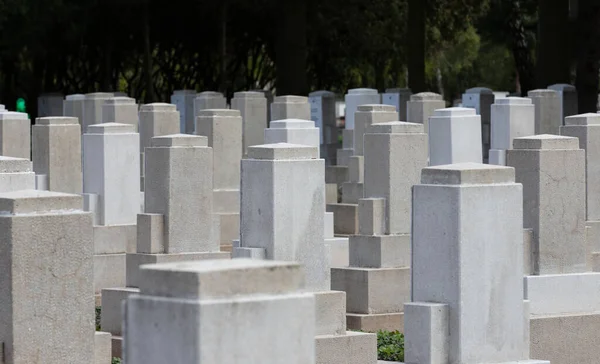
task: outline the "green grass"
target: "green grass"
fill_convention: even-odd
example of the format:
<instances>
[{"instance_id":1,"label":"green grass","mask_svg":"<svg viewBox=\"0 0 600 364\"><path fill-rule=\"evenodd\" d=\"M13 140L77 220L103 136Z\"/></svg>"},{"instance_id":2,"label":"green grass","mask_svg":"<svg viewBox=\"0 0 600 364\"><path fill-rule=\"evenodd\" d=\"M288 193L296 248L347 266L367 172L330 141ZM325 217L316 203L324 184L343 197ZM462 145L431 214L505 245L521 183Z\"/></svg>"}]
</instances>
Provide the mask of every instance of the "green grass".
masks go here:
<instances>
[{"instance_id":1,"label":"green grass","mask_svg":"<svg viewBox=\"0 0 600 364\"><path fill-rule=\"evenodd\" d=\"M120 358L113 357L111 363L112 364L121 364L122 362Z\"/></svg>"},{"instance_id":2,"label":"green grass","mask_svg":"<svg viewBox=\"0 0 600 364\"><path fill-rule=\"evenodd\" d=\"M101 331L100 321L101 317L101 307L99 306L98 305L95 309L95 321L96 331Z\"/></svg>"},{"instance_id":3,"label":"green grass","mask_svg":"<svg viewBox=\"0 0 600 364\"><path fill-rule=\"evenodd\" d=\"M398 331L385 331L381 330L377 332L378 360L395 361L404 361L404 335Z\"/></svg>"}]
</instances>

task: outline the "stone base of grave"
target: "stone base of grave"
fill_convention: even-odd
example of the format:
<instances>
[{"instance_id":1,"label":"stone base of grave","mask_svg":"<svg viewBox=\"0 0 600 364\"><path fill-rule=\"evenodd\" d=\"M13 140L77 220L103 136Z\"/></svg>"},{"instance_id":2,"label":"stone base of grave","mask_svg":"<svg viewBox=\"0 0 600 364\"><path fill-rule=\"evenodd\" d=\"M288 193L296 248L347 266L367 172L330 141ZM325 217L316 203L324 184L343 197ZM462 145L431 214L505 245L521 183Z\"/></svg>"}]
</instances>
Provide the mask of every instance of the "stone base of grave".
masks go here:
<instances>
[{"instance_id":1,"label":"stone base of grave","mask_svg":"<svg viewBox=\"0 0 600 364\"><path fill-rule=\"evenodd\" d=\"M232 246L232 240L239 238L239 234L240 230L239 226L240 222L240 218L239 213L217 213L216 215L219 220L220 232L220 241L221 251L231 252Z\"/></svg>"},{"instance_id":2,"label":"stone base of grave","mask_svg":"<svg viewBox=\"0 0 600 364\"><path fill-rule=\"evenodd\" d=\"M354 155L352 154L354 153L353 149L346 148L344 149L338 149L336 155L336 164L340 166L347 166L349 161L349 158Z\"/></svg>"},{"instance_id":3,"label":"stone base of grave","mask_svg":"<svg viewBox=\"0 0 600 364\"><path fill-rule=\"evenodd\" d=\"M123 336L117 336L113 335L111 338L112 350L112 357L114 357L122 359L123 340Z\"/></svg>"},{"instance_id":4,"label":"stone base of grave","mask_svg":"<svg viewBox=\"0 0 600 364\"><path fill-rule=\"evenodd\" d=\"M593 271L596 272L600 272L600 252L593 252L591 255L591 266Z\"/></svg>"},{"instance_id":5,"label":"stone base of grave","mask_svg":"<svg viewBox=\"0 0 600 364\"><path fill-rule=\"evenodd\" d=\"M139 287L139 282L140 278L139 271L139 266L146 264L169 263L186 261L201 260L224 259L229 259L230 255L228 252L217 252L180 253L156 254L143 254L141 253L127 254L126 284L110 286L106 288L115 287Z\"/></svg>"},{"instance_id":6,"label":"stone base of grave","mask_svg":"<svg viewBox=\"0 0 600 364\"><path fill-rule=\"evenodd\" d=\"M505 166L506 164L506 150L493 149L489 149L489 164Z\"/></svg>"},{"instance_id":7,"label":"stone base of grave","mask_svg":"<svg viewBox=\"0 0 600 364\"><path fill-rule=\"evenodd\" d=\"M587 314L558 315L546 316L532 316L530 322L530 356L534 358L542 358L553 364L597 364L600 360L600 324L600 312Z\"/></svg>"},{"instance_id":8,"label":"stone base of grave","mask_svg":"<svg viewBox=\"0 0 600 364\"><path fill-rule=\"evenodd\" d=\"M316 364L377 364L377 338L376 334L347 331L344 335L321 335L315 337Z\"/></svg>"},{"instance_id":9,"label":"stone base of grave","mask_svg":"<svg viewBox=\"0 0 600 364\"><path fill-rule=\"evenodd\" d=\"M111 337L110 333L106 332L99 332L95 332L94 347L94 359L93 364L102 364L111 363L112 357L112 350Z\"/></svg>"},{"instance_id":10,"label":"stone base of grave","mask_svg":"<svg viewBox=\"0 0 600 364\"><path fill-rule=\"evenodd\" d=\"M524 276L524 285L525 299L530 302L530 311L531 315L553 315L576 314L587 312L600 312L600 273L594 272L587 273L559 274L551 275L529 276Z\"/></svg>"},{"instance_id":11,"label":"stone base of grave","mask_svg":"<svg viewBox=\"0 0 600 364\"><path fill-rule=\"evenodd\" d=\"M325 238L325 245L329 248L330 258L330 264L331 268L340 268L349 266L349 239L344 237L336 237L332 238Z\"/></svg>"},{"instance_id":12,"label":"stone base of grave","mask_svg":"<svg viewBox=\"0 0 600 364\"><path fill-rule=\"evenodd\" d=\"M342 202L350 204L358 204L358 200L364 197L364 184L355 182L345 182L342 187Z\"/></svg>"},{"instance_id":13,"label":"stone base of grave","mask_svg":"<svg viewBox=\"0 0 600 364\"><path fill-rule=\"evenodd\" d=\"M126 256L125 252L120 254L100 254L94 255L94 290L95 294L99 294L102 288L104 288L125 286L126 262Z\"/></svg>"},{"instance_id":14,"label":"stone base of grave","mask_svg":"<svg viewBox=\"0 0 600 364\"><path fill-rule=\"evenodd\" d=\"M123 287L125 288L111 288L103 289L101 294L102 298L101 303L102 308L101 313L101 320L100 325L102 330L118 336L122 335L122 323L123 319L122 308L122 302L127 299L130 295L140 293L138 288Z\"/></svg>"},{"instance_id":15,"label":"stone base of grave","mask_svg":"<svg viewBox=\"0 0 600 364\"><path fill-rule=\"evenodd\" d=\"M336 204L326 204L326 212L334 212L334 231L336 235L353 235L358 233L358 204L353 204L340 203Z\"/></svg>"},{"instance_id":16,"label":"stone base of grave","mask_svg":"<svg viewBox=\"0 0 600 364\"><path fill-rule=\"evenodd\" d=\"M411 277L410 272L410 268L406 267L398 268L365 268L349 267L347 268L335 268L331 269L331 282L332 290L346 291L346 304L348 313L369 314L402 313L404 306L404 302L411 302L410 289Z\"/></svg>"},{"instance_id":17,"label":"stone base of grave","mask_svg":"<svg viewBox=\"0 0 600 364\"><path fill-rule=\"evenodd\" d=\"M586 241L588 246L588 250L590 254L588 254L589 259L588 264L588 269L592 270L595 272L600 272L600 221L586 221Z\"/></svg>"},{"instance_id":18,"label":"stone base of grave","mask_svg":"<svg viewBox=\"0 0 600 364\"><path fill-rule=\"evenodd\" d=\"M326 184L336 184L340 190L344 182L348 181L349 175L348 167L345 165L339 165L339 162L337 166L327 166L325 170L325 180Z\"/></svg>"},{"instance_id":19,"label":"stone base of grave","mask_svg":"<svg viewBox=\"0 0 600 364\"><path fill-rule=\"evenodd\" d=\"M326 204L334 204L339 202L338 197L339 197L339 193L337 184L333 183L327 183L325 187L326 197Z\"/></svg>"},{"instance_id":20,"label":"stone base of grave","mask_svg":"<svg viewBox=\"0 0 600 364\"><path fill-rule=\"evenodd\" d=\"M370 332L376 332L380 330L392 331L396 331L404 332L404 313L367 314L346 313L347 327L350 330Z\"/></svg>"},{"instance_id":21,"label":"stone base of grave","mask_svg":"<svg viewBox=\"0 0 600 364\"><path fill-rule=\"evenodd\" d=\"M94 236L94 254L113 254L132 253L136 251L137 237L137 224L130 224L128 225L120 225L98 226L93 226Z\"/></svg>"}]
</instances>

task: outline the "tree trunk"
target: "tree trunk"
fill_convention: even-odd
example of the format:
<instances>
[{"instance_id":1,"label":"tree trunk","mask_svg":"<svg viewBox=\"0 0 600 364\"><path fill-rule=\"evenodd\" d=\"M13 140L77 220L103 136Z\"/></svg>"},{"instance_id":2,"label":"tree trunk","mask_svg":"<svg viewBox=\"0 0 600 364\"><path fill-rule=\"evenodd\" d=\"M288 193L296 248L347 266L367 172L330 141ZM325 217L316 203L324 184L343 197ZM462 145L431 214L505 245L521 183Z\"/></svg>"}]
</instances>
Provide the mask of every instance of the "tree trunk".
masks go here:
<instances>
[{"instance_id":1,"label":"tree trunk","mask_svg":"<svg viewBox=\"0 0 600 364\"><path fill-rule=\"evenodd\" d=\"M584 113L592 112L596 113L597 109L600 63L600 4L594 0L579 0L578 30L578 47L576 87L578 92L578 113Z\"/></svg>"},{"instance_id":2,"label":"tree trunk","mask_svg":"<svg viewBox=\"0 0 600 364\"><path fill-rule=\"evenodd\" d=\"M413 93L423 92L426 91L425 80L425 0L408 0L408 32L407 36L408 44L408 84Z\"/></svg>"},{"instance_id":3,"label":"tree trunk","mask_svg":"<svg viewBox=\"0 0 600 364\"><path fill-rule=\"evenodd\" d=\"M510 37L510 43L517 70L520 92L522 96L526 96L528 91L533 89L535 84L534 71L534 66L525 28L523 22L521 4L521 0L510 0L507 5L509 7L508 12L507 24Z\"/></svg>"},{"instance_id":4,"label":"tree trunk","mask_svg":"<svg viewBox=\"0 0 600 364\"><path fill-rule=\"evenodd\" d=\"M537 65L537 78L536 83L538 88L545 88L550 85L558 83L570 83L570 66L571 54L570 50L569 23L569 0L539 0L538 50Z\"/></svg>"},{"instance_id":5,"label":"tree trunk","mask_svg":"<svg viewBox=\"0 0 600 364\"><path fill-rule=\"evenodd\" d=\"M228 7L227 0L222 0L220 5L221 9L221 20L220 45L220 72L219 89L227 98L227 91L228 87L227 82L227 13Z\"/></svg>"},{"instance_id":6,"label":"tree trunk","mask_svg":"<svg viewBox=\"0 0 600 364\"><path fill-rule=\"evenodd\" d=\"M275 50L276 80L277 95L308 95L307 72L307 34L306 30L307 26L307 0L286 0L284 1L278 1L278 8L276 13L279 17L277 27Z\"/></svg>"},{"instance_id":7,"label":"tree trunk","mask_svg":"<svg viewBox=\"0 0 600 364\"><path fill-rule=\"evenodd\" d=\"M154 88L152 80L152 72L153 68L152 63L152 55L150 37L149 0L145 0L143 6L143 26L144 60L144 73L146 89L145 98L145 103L150 103L155 102L155 97Z\"/></svg>"}]
</instances>

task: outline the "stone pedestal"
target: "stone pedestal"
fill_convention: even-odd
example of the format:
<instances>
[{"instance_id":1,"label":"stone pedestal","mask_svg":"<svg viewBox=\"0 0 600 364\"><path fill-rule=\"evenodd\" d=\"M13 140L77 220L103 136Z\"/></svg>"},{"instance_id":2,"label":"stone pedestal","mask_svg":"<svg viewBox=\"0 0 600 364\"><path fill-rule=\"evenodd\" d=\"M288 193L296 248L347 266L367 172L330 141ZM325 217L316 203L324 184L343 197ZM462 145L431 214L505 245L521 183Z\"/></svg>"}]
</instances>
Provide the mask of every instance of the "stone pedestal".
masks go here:
<instances>
[{"instance_id":1,"label":"stone pedestal","mask_svg":"<svg viewBox=\"0 0 600 364\"><path fill-rule=\"evenodd\" d=\"M293 96L290 95L286 96L279 96L275 97L271 106L271 122L276 120L291 119L311 120L310 106L307 97L301 96ZM268 127L272 127L270 123Z\"/></svg>"},{"instance_id":2,"label":"stone pedestal","mask_svg":"<svg viewBox=\"0 0 600 364\"><path fill-rule=\"evenodd\" d=\"M530 98L525 98L509 97L497 100L491 107L491 148L489 152L489 164L502 165L506 165L506 150L512 149L513 139L520 137L535 135L535 110Z\"/></svg>"},{"instance_id":3,"label":"stone pedestal","mask_svg":"<svg viewBox=\"0 0 600 364\"><path fill-rule=\"evenodd\" d=\"M561 119L563 125L565 124L564 121L566 117L578 114L578 95L575 86L568 84L555 84L548 86L548 90L549 89L559 92L560 97L561 101L560 105L562 118Z\"/></svg>"},{"instance_id":4,"label":"stone pedestal","mask_svg":"<svg viewBox=\"0 0 600 364\"><path fill-rule=\"evenodd\" d=\"M491 141L491 106L494 102L494 94L491 89L482 87L467 89L465 93L462 96L462 107L475 109L477 114L481 116L481 130L482 134L481 138L482 142L483 159L487 162Z\"/></svg>"},{"instance_id":5,"label":"stone pedestal","mask_svg":"<svg viewBox=\"0 0 600 364\"><path fill-rule=\"evenodd\" d=\"M0 192L9 192L21 190L31 190L35 189L35 183L36 177L32 167L32 162L27 159L0 156Z\"/></svg>"},{"instance_id":6,"label":"stone pedestal","mask_svg":"<svg viewBox=\"0 0 600 364\"><path fill-rule=\"evenodd\" d=\"M219 92L211 91L205 91L196 95L194 102L194 128L196 124L198 116L200 115L200 111L204 110L215 109L227 109L227 100L223 94ZM196 129L194 129L195 134L199 134Z\"/></svg>"},{"instance_id":7,"label":"stone pedestal","mask_svg":"<svg viewBox=\"0 0 600 364\"><path fill-rule=\"evenodd\" d=\"M350 268L332 268L332 289L347 292L348 328L368 331L389 330L403 330L403 303L410 299L410 263L411 189L414 184L418 183L421 169L427 166L427 136L424 132L422 124L399 122L372 124L367 130L364 141L365 164L364 187L365 198L358 200L359 229L358 234L350 237Z\"/></svg>"},{"instance_id":8,"label":"stone pedestal","mask_svg":"<svg viewBox=\"0 0 600 364\"><path fill-rule=\"evenodd\" d=\"M102 123L108 123L112 122L133 125L135 132L138 132L138 126L139 122L138 111L139 107L136 103L135 99L127 97L114 97L106 100L102 108Z\"/></svg>"},{"instance_id":9,"label":"stone pedestal","mask_svg":"<svg viewBox=\"0 0 600 364\"><path fill-rule=\"evenodd\" d=\"M84 115L84 105L85 95L81 94L73 94L71 95L67 95L63 103L63 115L69 117L76 117L80 126L80 131L82 135L85 132L83 123Z\"/></svg>"},{"instance_id":10,"label":"stone pedestal","mask_svg":"<svg viewBox=\"0 0 600 364\"><path fill-rule=\"evenodd\" d=\"M282 120L276 120L272 121L269 128L264 130L264 139L266 144L285 143L314 146L319 148L319 128L315 127L314 122L310 120L292 119L284 119Z\"/></svg>"},{"instance_id":11,"label":"stone pedestal","mask_svg":"<svg viewBox=\"0 0 600 364\"><path fill-rule=\"evenodd\" d=\"M208 145L213 151L213 210L220 227L220 232L214 236L219 237L219 245L229 251L232 240L239 238L240 184L240 166L242 155L242 140L243 124L239 110L213 109L212 110L200 110L196 122L196 134L208 137Z\"/></svg>"},{"instance_id":12,"label":"stone pedestal","mask_svg":"<svg viewBox=\"0 0 600 364\"><path fill-rule=\"evenodd\" d=\"M94 212L94 272L95 292L99 293L102 288L123 286L125 282L125 253L134 246L134 235L130 232L135 230L136 217L140 210L139 145L139 135L134 130L134 126L130 124L105 123L88 126L88 131L83 135L84 153L84 186L84 210Z\"/></svg>"},{"instance_id":13,"label":"stone pedestal","mask_svg":"<svg viewBox=\"0 0 600 364\"><path fill-rule=\"evenodd\" d=\"M515 182L514 168L465 163L423 169L421 183L413 187L412 272L412 302L405 304L405 362L410 363L524 363L549 364L549 362L529 360L529 325L527 304L523 299L523 278L522 187Z\"/></svg>"},{"instance_id":14,"label":"stone pedestal","mask_svg":"<svg viewBox=\"0 0 600 364\"><path fill-rule=\"evenodd\" d=\"M535 108L535 134L551 134L555 135L559 134L559 127L563 124L562 120L561 105L561 98L559 92L552 90L542 89L528 91L528 97L531 98Z\"/></svg>"},{"instance_id":15,"label":"stone pedestal","mask_svg":"<svg viewBox=\"0 0 600 364\"><path fill-rule=\"evenodd\" d=\"M324 159L327 166L336 164L336 152L339 146L338 135L338 131L335 108L336 100L335 93L327 91L317 91L309 94L309 100L311 116L311 120L315 121L315 126L320 129L320 157Z\"/></svg>"},{"instance_id":16,"label":"stone pedestal","mask_svg":"<svg viewBox=\"0 0 600 364\"><path fill-rule=\"evenodd\" d=\"M44 362L49 363L91 363L94 357L94 297L91 288L93 284L93 264L92 215L82 211L82 196L46 191L22 190L0 194L0 229L3 233L2 248L0 252L0 266L4 267L0 278L0 323L0 340L3 344L2 358L6 363L23 364Z\"/></svg>"},{"instance_id":17,"label":"stone pedestal","mask_svg":"<svg viewBox=\"0 0 600 364\"><path fill-rule=\"evenodd\" d=\"M190 90L176 90L171 96L171 104L175 104L177 109L180 115L180 133L193 134L195 121L194 118L194 100L197 94L196 91Z\"/></svg>"},{"instance_id":18,"label":"stone pedestal","mask_svg":"<svg viewBox=\"0 0 600 364\"><path fill-rule=\"evenodd\" d=\"M413 123L419 123L424 125L424 130L427 135L429 132L429 119L433 114L435 110L445 108L446 104L441 95L430 92L422 92L410 96L410 100L407 104L407 121Z\"/></svg>"},{"instance_id":19,"label":"stone pedestal","mask_svg":"<svg viewBox=\"0 0 600 364\"><path fill-rule=\"evenodd\" d=\"M382 96L382 103L388 105L396 106L396 110L399 114L399 121L407 121L407 101L408 103L413 92L408 88L388 88Z\"/></svg>"},{"instance_id":20,"label":"stone pedestal","mask_svg":"<svg viewBox=\"0 0 600 364\"><path fill-rule=\"evenodd\" d=\"M52 191L79 194L83 191L82 159L81 152L81 135L79 121L73 117L49 117L47 118L38 118L32 128L32 145L33 151L32 156L34 172L41 178L45 178L44 184L47 189Z\"/></svg>"},{"instance_id":21,"label":"stone pedestal","mask_svg":"<svg viewBox=\"0 0 600 364\"><path fill-rule=\"evenodd\" d=\"M162 364L168 362L191 363L229 363L233 364L262 363L283 363L308 364L319 363L315 359L315 321L319 315L315 307L315 296L303 292L303 274L300 266L294 263L244 260L234 260L154 265L145 267L142 272L144 276L140 294L127 298L126 310L125 359L129 364Z\"/></svg>"},{"instance_id":22,"label":"stone pedestal","mask_svg":"<svg viewBox=\"0 0 600 364\"><path fill-rule=\"evenodd\" d=\"M429 144L430 166L469 162L482 163L481 125L481 117L475 113L475 109L455 107L436 110L429 120Z\"/></svg>"},{"instance_id":23,"label":"stone pedestal","mask_svg":"<svg viewBox=\"0 0 600 364\"><path fill-rule=\"evenodd\" d=\"M104 104L109 98L113 98L115 96L111 93L99 92L97 93L91 93L85 94L83 109L83 121L81 122L82 128L82 133L87 133L88 126L103 123L102 113Z\"/></svg>"},{"instance_id":24,"label":"stone pedestal","mask_svg":"<svg viewBox=\"0 0 600 364\"><path fill-rule=\"evenodd\" d=\"M360 105L375 104L381 104L381 97L376 89L362 88L358 88L356 89L350 89L345 96L346 111L345 114L345 129L353 130L355 125L355 113Z\"/></svg>"},{"instance_id":25,"label":"stone pedestal","mask_svg":"<svg viewBox=\"0 0 600 364\"><path fill-rule=\"evenodd\" d=\"M26 113L14 112L7 111L5 112L0 112L0 155L8 157L31 159L31 137L30 133L31 123Z\"/></svg>"},{"instance_id":26,"label":"stone pedestal","mask_svg":"<svg viewBox=\"0 0 600 364\"><path fill-rule=\"evenodd\" d=\"M267 126L268 114L269 107L267 105L267 100L262 92L235 92L231 102L231 108L239 110L242 118L243 128L242 139L243 137L243 154L246 155L248 146L264 144L264 130Z\"/></svg>"},{"instance_id":27,"label":"stone pedestal","mask_svg":"<svg viewBox=\"0 0 600 364\"><path fill-rule=\"evenodd\" d=\"M59 93L51 93L47 94L43 94L38 97L38 111L37 113L38 117L54 117L63 116L63 95Z\"/></svg>"}]
</instances>

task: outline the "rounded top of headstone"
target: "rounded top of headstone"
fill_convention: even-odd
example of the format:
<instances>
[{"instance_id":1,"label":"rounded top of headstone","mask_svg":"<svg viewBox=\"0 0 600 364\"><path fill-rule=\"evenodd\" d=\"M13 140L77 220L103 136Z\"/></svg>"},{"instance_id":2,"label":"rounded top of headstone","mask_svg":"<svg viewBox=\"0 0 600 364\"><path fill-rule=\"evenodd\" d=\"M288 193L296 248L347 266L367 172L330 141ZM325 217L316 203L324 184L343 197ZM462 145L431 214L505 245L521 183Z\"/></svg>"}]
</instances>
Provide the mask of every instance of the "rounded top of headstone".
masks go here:
<instances>
[{"instance_id":1,"label":"rounded top of headstone","mask_svg":"<svg viewBox=\"0 0 600 364\"><path fill-rule=\"evenodd\" d=\"M174 91L174 95L178 95L182 94L185 95L196 94L196 91L194 90L189 90L185 89L183 90L176 90Z\"/></svg>"},{"instance_id":2,"label":"rounded top of headstone","mask_svg":"<svg viewBox=\"0 0 600 364\"><path fill-rule=\"evenodd\" d=\"M241 91L239 92L235 92L234 94L234 98L259 99L264 99L266 95L262 92L256 91Z\"/></svg>"},{"instance_id":3,"label":"rounded top of headstone","mask_svg":"<svg viewBox=\"0 0 600 364\"><path fill-rule=\"evenodd\" d=\"M89 93L85 94L85 98L88 99L106 99L114 97L114 94L112 93L101 92L98 92L94 93Z\"/></svg>"},{"instance_id":4,"label":"rounded top of headstone","mask_svg":"<svg viewBox=\"0 0 600 364\"><path fill-rule=\"evenodd\" d=\"M390 122L376 123L367 127L367 134L411 134L424 133L424 125L419 123L413 123L397 121Z\"/></svg>"},{"instance_id":5,"label":"rounded top of headstone","mask_svg":"<svg viewBox=\"0 0 600 364\"><path fill-rule=\"evenodd\" d=\"M186 134L173 134L171 135L166 135L153 137L151 141L152 147L208 147L208 138L205 136L201 136Z\"/></svg>"},{"instance_id":6,"label":"rounded top of headstone","mask_svg":"<svg viewBox=\"0 0 600 364\"><path fill-rule=\"evenodd\" d=\"M584 125L596 125L600 124L600 114L596 113L584 113L586 114L581 114L565 117L565 125L569 126Z\"/></svg>"},{"instance_id":7,"label":"rounded top of headstone","mask_svg":"<svg viewBox=\"0 0 600 364\"><path fill-rule=\"evenodd\" d=\"M0 173L13 173L32 172L32 163L29 159L21 158L17 158L4 156L0 156Z\"/></svg>"},{"instance_id":8,"label":"rounded top of headstone","mask_svg":"<svg viewBox=\"0 0 600 364\"><path fill-rule=\"evenodd\" d=\"M353 89L349 89L348 92L349 95L360 94L378 94L378 90L369 88L357 88Z\"/></svg>"},{"instance_id":9,"label":"rounded top of headstone","mask_svg":"<svg viewBox=\"0 0 600 364\"><path fill-rule=\"evenodd\" d=\"M531 105L533 101L529 98L517 97L507 97L505 98L499 98L495 100L495 104L502 105Z\"/></svg>"},{"instance_id":10,"label":"rounded top of headstone","mask_svg":"<svg viewBox=\"0 0 600 364\"><path fill-rule=\"evenodd\" d=\"M412 92L410 88L388 88L384 91L387 93L391 93L408 94L412 94Z\"/></svg>"},{"instance_id":11,"label":"rounded top of headstone","mask_svg":"<svg viewBox=\"0 0 600 364\"><path fill-rule=\"evenodd\" d=\"M135 125L131 124L118 123L110 122L111 123L93 124L88 126L87 130L87 134L122 134L135 133Z\"/></svg>"},{"instance_id":12,"label":"rounded top of headstone","mask_svg":"<svg viewBox=\"0 0 600 364\"><path fill-rule=\"evenodd\" d=\"M198 111L198 117L233 117L240 118L241 114L239 110L235 109L204 109Z\"/></svg>"},{"instance_id":13,"label":"rounded top of headstone","mask_svg":"<svg viewBox=\"0 0 600 364\"><path fill-rule=\"evenodd\" d=\"M435 110L433 116L431 117L441 117L462 116L475 116L476 114L476 110L471 108L457 107L449 107L451 108L447 108L439 109Z\"/></svg>"},{"instance_id":14,"label":"rounded top of headstone","mask_svg":"<svg viewBox=\"0 0 600 364\"><path fill-rule=\"evenodd\" d=\"M396 107L392 105L378 104L362 104L364 105L359 105L357 108L357 112L396 112Z\"/></svg>"},{"instance_id":15,"label":"rounded top of headstone","mask_svg":"<svg viewBox=\"0 0 600 364\"><path fill-rule=\"evenodd\" d=\"M538 135L515 138L513 141L513 149L526 149L549 150L572 150L579 149L579 141L577 137L571 137L547 134Z\"/></svg>"},{"instance_id":16,"label":"rounded top of headstone","mask_svg":"<svg viewBox=\"0 0 600 364\"><path fill-rule=\"evenodd\" d=\"M126 105L135 104L135 99L128 97L112 97L108 99L107 99L105 103L105 105L121 105L128 104Z\"/></svg>"},{"instance_id":17,"label":"rounded top of headstone","mask_svg":"<svg viewBox=\"0 0 600 364\"><path fill-rule=\"evenodd\" d=\"M176 105L167 103L151 103L149 104L145 104L141 105L140 110L140 112L177 112Z\"/></svg>"},{"instance_id":18,"label":"rounded top of headstone","mask_svg":"<svg viewBox=\"0 0 600 364\"><path fill-rule=\"evenodd\" d=\"M468 94L493 94L493 92L491 89L484 87L474 87L476 88L471 88L466 90L465 93Z\"/></svg>"},{"instance_id":19,"label":"rounded top of headstone","mask_svg":"<svg viewBox=\"0 0 600 364\"><path fill-rule=\"evenodd\" d=\"M52 191L30 190L21 190L12 192L0 193L0 211L11 214L27 214L45 212L71 211L82 210L83 206L83 200L81 195L61 193Z\"/></svg>"},{"instance_id":20,"label":"rounded top of headstone","mask_svg":"<svg viewBox=\"0 0 600 364\"><path fill-rule=\"evenodd\" d=\"M558 91L565 91L569 92L576 91L576 87L570 84L558 83L560 84L555 84L548 86L548 89L550 89Z\"/></svg>"},{"instance_id":21,"label":"rounded top of headstone","mask_svg":"<svg viewBox=\"0 0 600 364\"><path fill-rule=\"evenodd\" d=\"M411 95L410 100L413 101L419 101L434 100L439 101L443 100L442 96L439 94L431 92L422 92L415 94Z\"/></svg>"},{"instance_id":22,"label":"rounded top of headstone","mask_svg":"<svg viewBox=\"0 0 600 364\"><path fill-rule=\"evenodd\" d=\"M0 105L0 110L5 110L5 105L1 104Z\"/></svg>"},{"instance_id":23,"label":"rounded top of headstone","mask_svg":"<svg viewBox=\"0 0 600 364\"><path fill-rule=\"evenodd\" d=\"M308 103L308 98L303 96L290 95L287 95L283 96L278 96L274 98L274 103Z\"/></svg>"},{"instance_id":24,"label":"rounded top of headstone","mask_svg":"<svg viewBox=\"0 0 600 364\"><path fill-rule=\"evenodd\" d=\"M320 91L316 91L309 93L309 97L320 97L333 98L337 95L335 93L330 91L324 90L318 90Z\"/></svg>"},{"instance_id":25,"label":"rounded top of headstone","mask_svg":"<svg viewBox=\"0 0 600 364\"><path fill-rule=\"evenodd\" d=\"M204 91L197 94L196 93L196 98L223 98L224 96L222 93L214 91Z\"/></svg>"},{"instance_id":26,"label":"rounded top of headstone","mask_svg":"<svg viewBox=\"0 0 600 364\"><path fill-rule=\"evenodd\" d=\"M531 97L555 97L553 98L559 97L559 93L557 91L549 89L537 89L535 90L531 90L528 92L528 96Z\"/></svg>"},{"instance_id":27,"label":"rounded top of headstone","mask_svg":"<svg viewBox=\"0 0 600 364\"><path fill-rule=\"evenodd\" d=\"M72 95L67 95L65 99L68 101L83 100L84 100L86 96L83 94L70 94Z\"/></svg>"},{"instance_id":28,"label":"rounded top of headstone","mask_svg":"<svg viewBox=\"0 0 600 364\"><path fill-rule=\"evenodd\" d=\"M493 165L476 163L457 163L459 164L442 165L423 168L421 175L421 184L436 185L459 185L515 183L515 169L511 167Z\"/></svg>"},{"instance_id":29,"label":"rounded top of headstone","mask_svg":"<svg viewBox=\"0 0 600 364\"><path fill-rule=\"evenodd\" d=\"M35 125L68 125L79 124L78 118L76 117L56 116L58 117L45 117L37 118L35 122Z\"/></svg>"},{"instance_id":30,"label":"rounded top of headstone","mask_svg":"<svg viewBox=\"0 0 600 364\"><path fill-rule=\"evenodd\" d=\"M269 144L250 146L247 153L249 159L270 160L278 160L319 159L319 148L304 145L285 143L276 143L274 144Z\"/></svg>"},{"instance_id":31,"label":"rounded top of headstone","mask_svg":"<svg viewBox=\"0 0 600 364\"><path fill-rule=\"evenodd\" d=\"M141 273L144 279L140 280L140 292L146 295L195 299L211 299L246 295L267 294L281 294L291 292L297 292L304 288L304 272L299 263L249 259L237 259L225 260L215 260L193 261L145 265L141 267Z\"/></svg>"},{"instance_id":32,"label":"rounded top of headstone","mask_svg":"<svg viewBox=\"0 0 600 364\"><path fill-rule=\"evenodd\" d=\"M306 129L315 127L314 121L309 120L297 119L284 119L278 120L271 121L269 128L272 129Z\"/></svg>"},{"instance_id":33,"label":"rounded top of headstone","mask_svg":"<svg viewBox=\"0 0 600 364\"><path fill-rule=\"evenodd\" d=\"M29 118L27 113L16 112L12 111L4 111L0 113L0 120L28 120Z\"/></svg>"}]
</instances>

